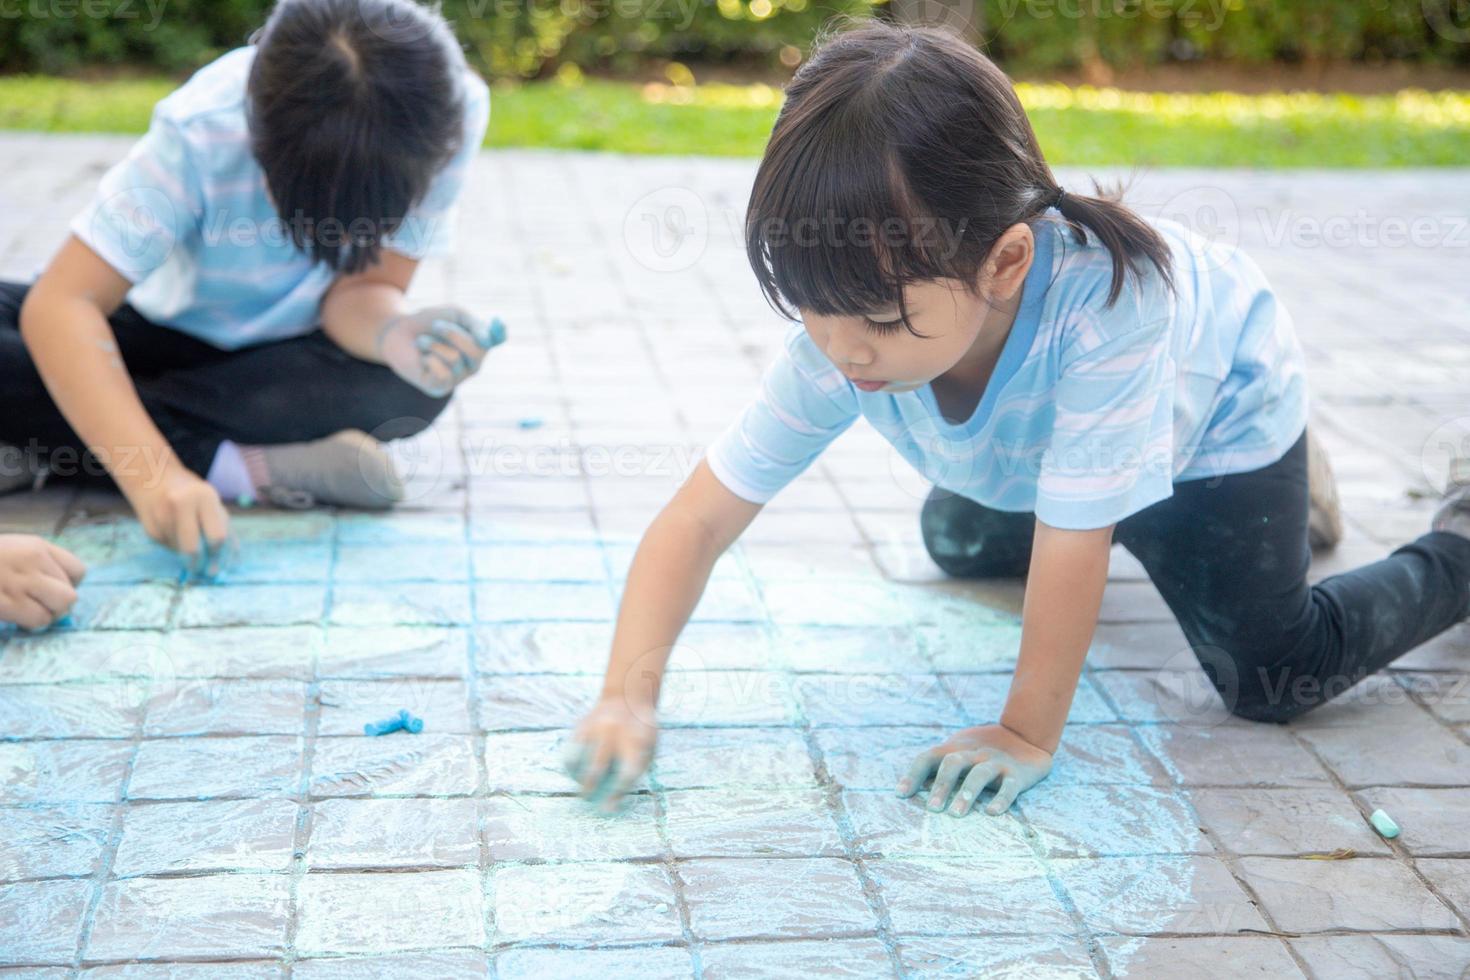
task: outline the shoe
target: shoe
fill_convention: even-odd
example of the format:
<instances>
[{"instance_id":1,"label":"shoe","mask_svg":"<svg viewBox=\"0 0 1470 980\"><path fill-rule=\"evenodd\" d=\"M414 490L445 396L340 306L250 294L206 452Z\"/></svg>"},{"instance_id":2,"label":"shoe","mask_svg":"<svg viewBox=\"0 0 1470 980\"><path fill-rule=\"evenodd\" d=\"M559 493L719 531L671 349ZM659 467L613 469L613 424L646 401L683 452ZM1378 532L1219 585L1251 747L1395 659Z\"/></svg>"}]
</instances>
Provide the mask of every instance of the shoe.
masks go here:
<instances>
[{"instance_id":1,"label":"shoe","mask_svg":"<svg viewBox=\"0 0 1470 980\"><path fill-rule=\"evenodd\" d=\"M1308 429L1307 435L1309 510L1308 536L1311 549L1316 551L1333 549L1341 540L1343 535L1343 524L1335 477L1325 450Z\"/></svg>"},{"instance_id":2,"label":"shoe","mask_svg":"<svg viewBox=\"0 0 1470 980\"><path fill-rule=\"evenodd\" d=\"M406 492L390 456L376 439L359 430L344 430L328 437L305 443L252 447L245 451L248 469L261 476L257 493L262 502L285 509L305 509L323 504L369 509L386 509L402 501Z\"/></svg>"}]
</instances>

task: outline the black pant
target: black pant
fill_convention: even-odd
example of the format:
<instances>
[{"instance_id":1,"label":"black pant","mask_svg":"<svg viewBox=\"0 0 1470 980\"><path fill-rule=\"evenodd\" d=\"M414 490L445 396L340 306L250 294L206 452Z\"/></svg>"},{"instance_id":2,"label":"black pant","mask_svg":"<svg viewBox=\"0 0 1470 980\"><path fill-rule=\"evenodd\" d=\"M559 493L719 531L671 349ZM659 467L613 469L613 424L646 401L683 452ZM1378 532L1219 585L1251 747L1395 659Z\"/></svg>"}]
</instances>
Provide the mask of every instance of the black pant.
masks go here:
<instances>
[{"instance_id":1,"label":"black pant","mask_svg":"<svg viewBox=\"0 0 1470 980\"><path fill-rule=\"evenodd\" d=\"M109 318L119 351L147 411L185 467L205 476L222 440L261 445L310 441L347 428L362 429L383 439L402 438L424 430L449 402L424 395L383 366L352 357L318 330L304 336L233 351L221 350L181 332L151 323L126 304ZM29 285L0 281L0 440L51 463L53 476L104 476L102 466L85 449L48 394L19 333L19 312Z\"/></svg>"},{"instance_id":2,"label":"black pant","mask_svg":"<svg viewBox=\"0 0 1470 980\"><path fill-rule=\"evenodd\" d=\"M1202 667L1233 713L1253 720L1284 722L1324 702L1470 615L1470 540L1447 532L1429 532L1380 561L1309 586L1308 506L1305 435L1279 461L1255 471L1175 484L1173 495L1117 523L1114 539L1138 558L1179 623ZM960 577L1021 576L1028 570L1034 526L1032 514L998 511L936 488L922 509L922 531L927 550L945 572Z\"/></svg>"}]
</instances>

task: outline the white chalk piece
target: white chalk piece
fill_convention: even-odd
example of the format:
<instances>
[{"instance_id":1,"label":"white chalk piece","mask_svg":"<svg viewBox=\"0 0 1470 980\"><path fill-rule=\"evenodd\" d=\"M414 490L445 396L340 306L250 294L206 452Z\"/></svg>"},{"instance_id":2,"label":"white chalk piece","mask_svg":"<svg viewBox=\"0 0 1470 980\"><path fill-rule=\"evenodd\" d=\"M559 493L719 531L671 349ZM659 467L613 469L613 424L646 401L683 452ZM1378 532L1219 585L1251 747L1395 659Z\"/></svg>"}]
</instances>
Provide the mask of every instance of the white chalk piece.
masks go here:
<instances>
[{"instance_id":1,"label":"white chalk piece","mask_svg":"<svg viewBox=\"0 0 1470 980\"><path fill-rule=\"evenodd\" d=\"M1392 839L1399 835L1400 829L1394 820L1383 809L1376 809L1370 816L1370 822L1383 838Z\"/></svg>"}]
</instances>

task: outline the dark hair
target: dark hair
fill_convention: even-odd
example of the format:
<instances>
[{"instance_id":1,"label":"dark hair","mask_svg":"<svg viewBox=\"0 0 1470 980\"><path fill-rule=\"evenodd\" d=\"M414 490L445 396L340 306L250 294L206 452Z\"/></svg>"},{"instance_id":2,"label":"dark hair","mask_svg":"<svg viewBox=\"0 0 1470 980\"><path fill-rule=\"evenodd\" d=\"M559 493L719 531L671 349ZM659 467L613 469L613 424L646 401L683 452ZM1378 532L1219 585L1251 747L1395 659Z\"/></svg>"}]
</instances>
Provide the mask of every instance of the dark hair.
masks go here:
<instances>
[{"instance_id":1,"label":"dark hair","mask_svg":"<svg viewBox=\"0 0 1470 980\"><path fill-rule=\"evenodd\" d=\"M958 38L937 29L897 26L875 21L825 39L792 80L756 176L745 221L747 255L770 305L790 319L802 308L824 315L856 315L896 305L908 321L902 293L905 284L944 278L963 280L971 290L990 249L1008 227L1040 216L1060 192L1009 78L986 56ZM1079 244L1089 229L1113 256L1113 278L1106 305L1116 302L1126 270L1140 274L1139 257L1154 263L1170 289L1174 288L1168 246L1155 230L1120 202L1121 188L1107 192L1094 180L1094 197L1067 193L1058 206ZM823 240L820 247L796 240L795 231L825 222L855 234ZM868 231L866 244L856 236L860 222Z\"/></svg>"},{"instance_id":2,"label":"dark hair","mask_svg":"<svg viewBox=\"0 0 1470 980\"><path fill-rule=\"evenodd\" d=\"M395 231L428 190L434 177L457 151L463 138L464 58L450 28L439 15L409 0L281 0L253 39L257 49L249 77L247 107L253 154L264 172L271 196L296 246L336 271L354 273L378 262L382 237Z\"/></svg>"}]
</instances>

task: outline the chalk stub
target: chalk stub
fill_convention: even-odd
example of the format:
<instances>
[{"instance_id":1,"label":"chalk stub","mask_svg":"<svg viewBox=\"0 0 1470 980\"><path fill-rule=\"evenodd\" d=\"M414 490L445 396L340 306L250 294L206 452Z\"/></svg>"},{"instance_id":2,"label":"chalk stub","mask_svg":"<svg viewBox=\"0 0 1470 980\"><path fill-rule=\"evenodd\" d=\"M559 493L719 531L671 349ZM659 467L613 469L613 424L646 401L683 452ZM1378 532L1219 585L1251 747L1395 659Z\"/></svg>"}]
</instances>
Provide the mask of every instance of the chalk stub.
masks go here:
<instances>
[{"instance_id":1,"label":"chalk stub","mask_svg":"<svg viewBox=\"0 0 1470 980\"><path fill-rule=\"evenodd\" d=\"M370 722L364 725L364 734L370 736L380 736L399 731L406 731L412 734L418 734L423 730L424 724L423 720L412 715L405 709L401 709L394 717L377 722Z\"/></svg>"},{"instance_id":2,"label":"chalk stub","mask_svg":"<svg viewBox=\"0 0 1470 980\"><path fill-rule=\"evenodd\" d=\"M1377 809L1372 812L1369 819L1371 824L1380 835L1386 839L1393 839L1399 835L1400 829L1394 820L1383 809Z\"/></svg>"},{"instance_id":3,"label":"chalk stub","mask_svg":"<svg viewBox=\"0 0 1470 980\"><path fill-rule=\"evenodd\" d=\"M369 722L364 725L364 734L370 736L381 736L400 730L403 726L402 718L398 715L391 718L377 722Z\"/></svg>"}]
</instances>

